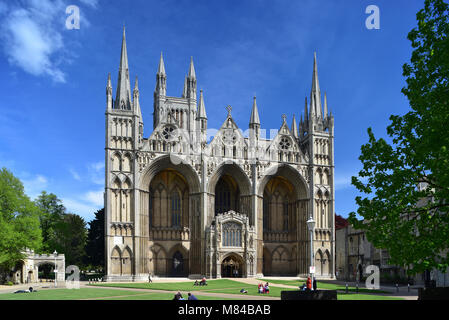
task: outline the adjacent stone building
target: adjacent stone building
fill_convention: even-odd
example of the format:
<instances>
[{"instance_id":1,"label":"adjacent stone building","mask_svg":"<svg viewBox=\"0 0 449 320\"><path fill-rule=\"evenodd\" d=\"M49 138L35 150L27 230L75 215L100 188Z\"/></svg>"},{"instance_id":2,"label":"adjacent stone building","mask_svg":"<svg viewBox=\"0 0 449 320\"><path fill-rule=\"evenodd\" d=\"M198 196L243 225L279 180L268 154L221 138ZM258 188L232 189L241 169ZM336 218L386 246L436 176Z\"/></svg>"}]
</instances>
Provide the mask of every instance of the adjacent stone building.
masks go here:
<instances>
[{"instance_id":1,"label":"adjacent stone building","mask_svg":"<svg viewBox=\"0 0 449 320\"><path fill-rule=\"evenodd\" d=\"M370 264L379 267L381 282L394 282L399 280L408 281L411 285L445 287L449 285L449 278L448 274L449 269L444 273L434 269L409 277L404 268L389 263L389 254L387 249L376 248L367 239L364 231L355 229L348 223L336 224L335 230L336 236L336 277L338 280L353 281L359 281L370 275L366 273L366 269Z\"/></svg>"},{"instance_id":2,"label":"adjacent stone building","mask_svg":"<svg viewBox=\"0 0 449 320\"><path fill-rule=\"evenodd\" d=\"M7 277L7 281L11 281L15 284L35 283L40 281L39 276L39 268L43 265L53 265L53 273L56 269L56 281L65 281L65 254L36 254L33 250L27 249L23 252L24 256L24 259L18 262L11 272Z\"/></svg>"},{"instance_id":3,"label":"adjacent stone building","mask_svg":"<svg viewBox=\"0 0 449 320\"><path fill-rule=\"evenodd\" d=\"M218 130L209 130L203 90L197 93L197 75L191 58L181 97L167 97L168 80L162 53L156 77L153 107L153 130L149 137L144 137L142 111L149 112L148 107L140 106L138 80L131 91L125 35L124 31L116 93L114 100L110 74L106 90L105 201L106 280L111 281L146 281L149 276L178 276L218 278L231 276L258 277L265 275L306 276L311 262L309 233L306 222L311 216L316 222L313 245L314 259L317 278L334 278L335 256L334 235L334 119L328 108L326 94L323 102L318 79L316 55L314 61L310 100L305 102L304 113L298 124L294 116L290 127L284 114L277 135L269 139L263 135L255 96L248 108L249 124L242 131L232 117L232 108L228 106L224 122Z\"/></svg>"}]
</instances>

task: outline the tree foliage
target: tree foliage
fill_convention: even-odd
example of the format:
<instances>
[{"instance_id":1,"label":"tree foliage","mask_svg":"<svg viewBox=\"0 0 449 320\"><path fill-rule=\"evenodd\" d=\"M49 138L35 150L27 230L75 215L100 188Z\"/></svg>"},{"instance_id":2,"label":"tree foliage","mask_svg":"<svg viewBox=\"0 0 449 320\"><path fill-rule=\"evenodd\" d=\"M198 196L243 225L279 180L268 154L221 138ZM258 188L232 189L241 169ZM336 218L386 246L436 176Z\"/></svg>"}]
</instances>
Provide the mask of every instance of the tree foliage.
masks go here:
<instances>
[{"instance_id":1,"label":"tree foliage","mask_svg":"<svg viewBox=\"0 0 449 320\"><path fill-rule=\"evenodd\" d=\"M408 34L413 50L411 61L403 66L403 74L406 78L407 86L401 90L409 101L411 110L403 116L394 115L390 117L391 123L386 130L391 139L391 144L382 138L376 139L371 129L368 129L369 142L362 146L360 159L363 165L358 177L352 177L352 183L365 197L357 197L358 215L365 219L359 222L354 212L350 214L350 222L356 227L366 231L368 239L377 247L388 249L391 257L390 263L407 267L411 275L434 267L445 271L449 262L448 252L449 244L449 85L449 16L448 5L441 0L426 0L423 9L417 13L417 26Z\"/></svg>"},{"instance_id":2,"label":"tree foliage","mask_svg":"<svg viewBox=\"0 0 449 320\"><path fill-rule=\"evenodd\" d=\"M99 210L95 214L95 218L89 222L89 227L86 248L86 264L98 267L98 266L103 267L105 264L105 248L104 217L104 208Z\"/></svg>"},{"instance_id":3,"label":"tree foliage","mask_svg":"<svg viewBox=\"0 0 449 320\"><path fill-rule=\"evenodd\" d=\"M20 180L4 167L0 172L0 270L2 274L9 271L24 257L22 252L27 248L38 250L41 245L42 241L41 231L39 225L39 208L25 195L23 185Z\"/></svg>"},{"instance_id":4,"label":"tree foliage","mask_svg":"<svg viewBox=\"0 0 449 320\"><path fill-rule=\"evenodd\" d=\"M63 205L61 200L57 198L55 194L42 191L42 192L35 201L36 205L40 208L41 213L39 217L43 240L43 244L40 252L47 253L51 253L55 250L54 246L54 242L56 235L56 229L63 219L64 214L66 213L66 209Z\"/></svg>"},{"instance_id":5,"label":"tree foliage","mask_svg":"<svg viewBox=\"0 0 449 320\"><path fill-rule=\"evenodd\" d=\"M52 253L56 250L57 252L65 254L66 265L75 265L79 266L83 265L85 257L85 247L87 239L87 234L86 223L83 218L75 214L68 213L61 200L54 194L43 191L35 201L36 205L40 208L40 224L43 236L43 241L42 252L47 253Z\"/></svg>"}]
</instances>

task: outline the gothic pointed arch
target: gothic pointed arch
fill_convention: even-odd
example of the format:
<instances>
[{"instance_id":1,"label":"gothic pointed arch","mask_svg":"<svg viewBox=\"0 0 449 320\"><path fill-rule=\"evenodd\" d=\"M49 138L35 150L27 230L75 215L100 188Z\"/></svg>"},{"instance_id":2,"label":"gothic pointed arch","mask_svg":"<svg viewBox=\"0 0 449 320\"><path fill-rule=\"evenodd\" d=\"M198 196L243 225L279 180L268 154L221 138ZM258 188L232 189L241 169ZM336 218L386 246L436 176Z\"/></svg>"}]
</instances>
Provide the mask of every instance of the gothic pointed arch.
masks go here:
<instances>
[{"instance_id":1,"label":"gothic pointed arch","mask_svg":"<svg viewBox=\"0 0 449 320\"><path fill-rule=\"evenodd\" d=\"M286 164L280 164L282 165L272 167L266 171L262 177L259 182L257 188L257 194L262 197L266 185L272 177L283 177L289 181L294 187L295 196L299 199L305 199L309 198L309 192L308 183L300 173L290 165Z\"/></svg>"},{"instance_id":2,"label":"gothic pointed arch","mask_svg":"<svg viewBox=\"0 0 449 320\"><path fill-rule=\"evenodd\" d=\"M225 174L232 176L238 184L243 196L251 194L251 182L249 178L244 171L237 163L233 162L232 163L226 162L217 167L214 171L209 179L207 189L209 193L213 193L215 189L216 185L221 177Z\"/></svg>"},{"instance_id":3,"label":"gothic pointed arch","mask_svg":"<svg viewBox=\"0 0 449 320\"><path fill-rule=\"evenodd\" d=\"M126 246L123 251L122 254L121 259L122 257L122 274L125 275L131 275L132 273L132 254L131 249L127 246Z\"/></svg>"},{"instance_id":4,"label":"gothic pointed arch","mask_svg":"<svg viewBox=\"0 0 449 320\"><path fill-rule=\"evenodd\" d=\"M150 248L152 257L150 263L150 269L154 275L161 276L166 276L167 274L167 255L164 248L158 244L155 244Z\"/></svg>"},{"instance_id":5,"label":"gothic pointed arch","mask_svg":"<svg viewBox=\"0 0 449 320\"><path fill-rule=\"evenodd\" d=\"M121 273L121 251L119 247L117 246L115 246L112 251L111 254L111 270L112 274L116 275L120 275Z\"/></svg>"},{"instance_id":6,"label":"gothic pointed arch","mask_svg":"<svg viewBox=\"0 0 449 320\"><path fill-rule=\"evenodd\" d=\"M151 182L154 177L160 172L167 169L173 170L180 173L186 180L189 187L189 193L200 193L200 183L199 178L197 173L191 165L183 162L183 160L176 156L172 154L162 156L153 161L143 172L140 180L139 185L142 190L148 190Z\"/></svg>"}]
</instances>

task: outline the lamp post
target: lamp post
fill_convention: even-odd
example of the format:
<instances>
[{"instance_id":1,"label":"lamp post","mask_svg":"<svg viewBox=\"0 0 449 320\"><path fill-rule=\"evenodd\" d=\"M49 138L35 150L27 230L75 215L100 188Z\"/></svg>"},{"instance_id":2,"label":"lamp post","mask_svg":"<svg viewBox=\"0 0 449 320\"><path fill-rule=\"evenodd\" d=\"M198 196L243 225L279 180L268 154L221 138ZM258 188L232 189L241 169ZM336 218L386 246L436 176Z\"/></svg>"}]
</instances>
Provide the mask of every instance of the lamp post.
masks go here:
<instances>
[{"instance_id":1,"label":"lamp post","mask_svg":"<svg viewBox=\"0 0 449 320\"><path fill-rule=\"evenodd\" d=\"M311 260L310 267L311 267L309 271L310 271L311 277L313 277L312 270L314 266L314 261L313 238L313 234L315 226L315 222L313 219L313 217L310 217L308 221L306 222L309 230L310 232L310 254Z\"/></svg>"},{"instance_id":2,"label":"lamp post","mask_svg":"<svg viewBox=\"0 0 449 320\"><path fill-rule=\"evenodd\" d=\"M55 279L54 284L55 282L55 288L57 285L57 264L56 260L57 256L57 251L55 250L53 254L54 254L55 258L55 265L54 269Z\"/></svg>"}]
</instances>

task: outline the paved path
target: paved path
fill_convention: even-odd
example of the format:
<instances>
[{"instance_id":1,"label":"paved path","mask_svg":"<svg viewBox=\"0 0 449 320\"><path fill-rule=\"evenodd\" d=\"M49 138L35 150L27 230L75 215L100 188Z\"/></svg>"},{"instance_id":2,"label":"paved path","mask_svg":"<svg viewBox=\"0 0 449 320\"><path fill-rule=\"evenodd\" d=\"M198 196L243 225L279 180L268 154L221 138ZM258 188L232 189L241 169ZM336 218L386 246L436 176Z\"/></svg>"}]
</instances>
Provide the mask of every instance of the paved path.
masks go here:
<instances>
[{"instance_id":1,"label":"paved path","mask_svg":"<svg viewBox=\"0 0 449 320\"><path fill-rule=\"evenodd\" d=\"M280 297L260 296L256 296L240 294L236 294L216 293L208 291L209 292L201 291L186 291L181 293L186 297L188 292L189 292L196 296L208 296L220 298L224 298L238 300L280 300ZM94 288L109 289L128 291L144 292L148 293L169 293L173 294L177 293L172 290L156 290L150 289L132 288L110 287L103 287L97 286ZM87 284L81 284L80 287L93 288ZM84 300L90 300L103 299L105 298L93 298L89 299ZM239 290L236 288L231 288L234 289ZM224 290L222 289L216 289L219 290Z\"/></svg>"}]
</instances>

